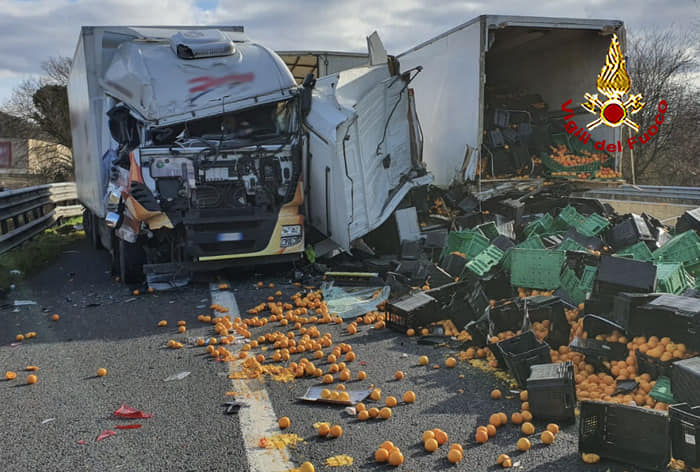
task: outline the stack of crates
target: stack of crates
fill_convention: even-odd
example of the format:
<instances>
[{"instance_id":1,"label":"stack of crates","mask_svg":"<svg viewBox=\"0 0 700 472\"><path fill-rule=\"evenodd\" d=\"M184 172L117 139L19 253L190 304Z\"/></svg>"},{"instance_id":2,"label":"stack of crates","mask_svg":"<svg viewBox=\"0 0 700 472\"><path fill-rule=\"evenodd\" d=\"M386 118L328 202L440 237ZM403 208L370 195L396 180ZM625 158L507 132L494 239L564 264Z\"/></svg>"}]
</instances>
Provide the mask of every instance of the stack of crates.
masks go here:
<instances>
[{"instance_id":1,"label":"stack of crates","mask_svg":"<svg viewBox=\"0 0 700 472\"><path fill-rule=\"evenodd\" d=\"M532 414L539 420L550 420L568 423L573 423L575 419L575 408L577 403L573 364L570 362L532 365L530 375L527 380L528 400Z\"/></svg>"}]
</instances>

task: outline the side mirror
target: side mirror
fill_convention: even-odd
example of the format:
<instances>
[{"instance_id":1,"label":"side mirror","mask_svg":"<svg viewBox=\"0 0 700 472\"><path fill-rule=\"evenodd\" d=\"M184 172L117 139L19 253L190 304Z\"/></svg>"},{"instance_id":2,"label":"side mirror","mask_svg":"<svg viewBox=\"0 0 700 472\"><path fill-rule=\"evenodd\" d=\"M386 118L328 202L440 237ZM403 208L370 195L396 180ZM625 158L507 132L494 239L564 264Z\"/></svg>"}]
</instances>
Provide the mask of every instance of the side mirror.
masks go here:
<instances>
[{"instance_id":1,"label":"side mirror","mask_svg":"<svg viewBox=\"0 0 700 472\"><path fill-rule=\"evenodd\" d=\"M312 103L312 90L315 85L316 81L313 74L309 72L302 83L302 87L300 97L300 103L302 116L307 116L311 109Z\"/></svg>"}]
</instances>

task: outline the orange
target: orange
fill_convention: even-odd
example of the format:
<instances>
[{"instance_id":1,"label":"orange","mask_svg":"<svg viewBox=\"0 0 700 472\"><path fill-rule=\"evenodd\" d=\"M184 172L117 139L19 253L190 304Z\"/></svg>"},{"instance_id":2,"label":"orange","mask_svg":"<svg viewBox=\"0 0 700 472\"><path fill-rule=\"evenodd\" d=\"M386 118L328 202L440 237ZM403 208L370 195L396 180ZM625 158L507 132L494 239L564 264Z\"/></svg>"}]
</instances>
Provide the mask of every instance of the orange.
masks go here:
<instances>
[{"instance_id":1,"label":"orange","mask_svg":"<svg viewBox=\"0 0 700 472\"><path fill-rule=\"evenodd\" d=\"M429 439L434 439L435 437L435 433L431 430L427 430L423 433L422 438L423 442L425 442Z\"/></svg>"},{"instance_id":2,"label":"orange","mask_svg":"<svg viewBox=\"0 0 700 472\"><path fill-rule=\"evenodd\" d=\"M323 437L327 436L330 432L330 428L328 424L324 423L320 425L318 429L318 435L322 437Z\"/></svg>"},{"instance_id":3,"label":"orange","mask_svg":"<svg viewBox=\"0 0 700 472\"><path fill-rule=\"evenodd\" d=\"M508 468L512 467L512 460L510 457L506 457L508 458L505 458L501 465L502 465L503 468Z\"/></svg>"},{"instance_id":4,"label":"orange","mask_svg":"<svg viewBox=\"0 0 700 472\"><path fill-rule=\"evenodd\" d=\"M431 367L433 367L433 369L438 369L441 367L437 364L435 364Z\"/></svg>"},{"instance_id":5,"label":"orange","mask_svg":"<svg viewBox=\"0 0 700 472\"><path fill-rule=\"evenodd\" d=\"M456 358L450 357L446 359L445 363L446 367L451 368L455 367L457 364Z\"/></svg>"},{"instance_id":6,"label":"orange","mask_svg":"<svg viewBox=\"0 0 700 472\"><path fill-rule=\"evenodd\" d=\"M345 369L340 373L339 378L341 381L345 382L351 379L351 374L349 370Z\"/></svg>"},{"instance_id":7,"label":"orange","mask_svg":"<svg viewBox=\"0 0 700 472\"><path fill-rule=\"evenodd\" d=\"M102 377L107 375L107 370L104 368L99 368L97 371L97 375L98 377Z\"/></svg>"},{"instance_id":8,"label":"orange","mask_svg":"<svg viewBox=\"0 0 700 472\"><path fill-rule=\"evenodd\" d=\"M299 469L298 468L299 472L315 472L315 468L309 461L302 463Z\"/></svg>"},{"instance_id":9,"label":"orange","mask_svg":"<svg viewBox=\"0 0 700 472\"><path fill-rule=\"evenodd\" d=\"M547 430L541 434L541 440L543 443L548 445L553 443L555 438L555 435L551 432Z\"/></svg>"},{"instance_id":10,"label":"orange","mask_svg":"<svg viewBox=\"0 0 700 472\"><path fill-rule=\"evenodd\" d=\"M398 403L396 397L392 396L388 396L385 401L386 406L391 408L395 407Z\"/></svg>"},{"instance_id":11,"label":"orange","mask_svg":"<svg viewBox=\"0 0 700 472\"><path fill-rule=\"evenodd\" d=\"M368 412L370 417L372 418L376 418L379 414L379 409L375 407L373 407L368 410Z\"/></svg>"},{"instance_id":12,"label":"orange","mask_svg":"<svg viewBox=\"0 0 700 472\"><path fill-rule=\"evenodd\" d=\"M39 369L39 367L38 366L30 365L25 368L26 371L38 371Z\"/></svg>"},{"instance_id":13,"label":"orange","mask_svg":"<svg viewBox=\"0 0 700 472\"><path fill-rule=\"evenodd\" d=\"M488 441L488 434L485 430L481 429L482 430L477 430L475 437L476 441L479 443L484 443Z\"/></svg>"},{"instance_id":14,"label":"orange","mask_svg":"<svg viewBox=\"0 0 700 472\"><path fill-rule=\"evenodd\" d=\"M351 362L355 360L356 358L356 354L353 352L351 351L346 353L345 358L346 362Z\"/></svg>"},{"instance_id":15,"label":"orange","mask_svg":"<svg viewBox=\"0 0 700 472\"><path fill-rule=\"evenodd\" d=\"M520 400L523 402L528 401L528 391L526 390L524 390L520 392Z\"/></svg>"},{"instance_id":16,"label":"orange","mask_svg":"<svg viewBox=\"0 0 700 472\"><path fill-rule=\"evenodd\" d=\"M582 459L584 463L592 464L595 463L599 462L600 458L600 456L596 454L592 453L583 453L582 455Z\"/></svg>"},{"instance_id":17,"label":"orange","mask_svg":"<svg viewBox=\"0 0 700 472\"><path fill-rule=\"evenodd\" d=\"M415 330L411 328L409 328L406 333L408 337L409 336L410 337L415 335Z\"/></svg>"},{"instance_id":18,"label":"orange","mask_svg":"<svg viewBox=\"0 0 700 472\"><path fill-rule=\"evenodd\" d=\"M430 334L430 330L426 328L423 328L421 331L421 335L426 336Z\"/></svg>"},{"instance_id":19,"label":"orange","mask_svg":"<svg viewBox=\"0 0 700 472\"><path fill-rule=\"evenodd\" d=\"M368 420L370 416L368 411L366 410L362 410L358 412L357 416L359 421L364 421Z\"/></svg>"},{"instance_id":20,"label":"orange","mask_svg":"<svg viewBox=\"0 0 700 472\"><path fill-rule=\"evenodd\" d=\"M500 399L502 396L501 390L495 389L491 392L491 398L494 399Z\"/></svg>"},{"instance_id":21,"label":"orange","mask_svg":"<svg viewBox=\"0 0 700 472\"><path fill-rule=\"evenodd\" d=\"M327 374L323 376L322 381L324 384L328 384L333 383L334 380L333 375L329 374Z\"/></svg>"},{"instance_id":22,"label":"orange","mask_svg":"<svg viewBox=\"0 0 700 472\"><path fill-rule=\"evenodd\" d=\"M391 409L387 407L384 407L380 410L379 415L382 419L387 419L391 417L392 415L392 411Z\"/></svg>"},{"instance_id":23,"label":"orange","mask_svg":"<svg viewBox=\"0 0 700 472\"><path fill-rule=\"evenodd\" d=\"M431 438L425 441L424 442L424 446L425 450L429 452L433 452L437 450L439 445L436 439Z\"/></svg>"},{"instance_id":24,"label":"orange","mask_svg":"<svg viewBox=\"0 0 700 472\"><path fill-rule=\"evenodd\" d=\"M281 429L285 429L289 427L291 423L289 418L287 417L281 417L278 422L279 426Z\"/></svg>"},{"instance_id":25,"label":"orange","mask_svg":"<svg viewBox=\"0 0 700 472\"><path fill-rule=\"evenodd\" d=\"M402 380L404 377L404 373L401 371L396 371L394 376L396 380Z\"/></svg>"},{"instance_id":26,"label":"orange","mask_svg":"<svg viewBox=\"0 0 700 472\"><path fill-rule=\"evenodd\" d=\"M27 375L26 383L29 384L35 384L38 380L37 376L32 374L28 376Z\"/></svg>"},{"instance_id":27,"label":"orange","mask_svg":"<svg viewBox=\"0 0 700 472\"><path fill-rule=\"evenodd\" d=\"M389 463L393 466L397 466L401 465L404 461L404 457L400 450L396 449L394 449L391 453L389 457Z\"/></svg>"},{"instance_id":28,"label":"orange","mask_svg":"<svg viewBox=\"0 0 700 472\"><path fill-rule=\"evenodd\" d=\"M501 419L499 414L497 413L495 413L491 415L489 419L489 424L497 427L501 425Z\"/></svg>"},{"instance_id":29,"label":"orange","mask_svg":"<svg viewBox=\"0 0 700 472\"><path fill-rule=\"evenodd\" d=\"M502 425L503 425L507 424L508 420L507 415L503 412L496 413L499 417L501 424Z\"/></svg>"},{"instance_id":30,"label":"orange","mask_svg":"<svg viewBox=\"0 0 700 472\"><path fill-rule=\"evenodd\" d=\"M526 438L520 438L517 443L517 446L518 450L522 451L526 451L530 449L531 445L530 441Z\"/></svg>"},{"instance_id":31,"label":"orange","mask_svg":"<svg viewBox=\"0 0 700 472\"><path fill-rule=\"evenodd\" d=\"M371 400L376 401L378 401L381 397L381 390L379 389L375 389L371 392L370 396Z\"/></svg>"},{"instance_id":32,"label":"orange","mask_svg":"<svg viewBox=\"0 0 700 472\"><path fill-rule=\"evenodd\" d=\"M551 432L551 433L555 435L559 432L559 428L558 425L551 423L547 425L546 430Z\"/></svg>"},{"instance_id":33,"label":"orange","mask_svg":"<svg viewBox=\"0 0 700 472\"><path fill-rule=\"evenodd\" d=\"M456 449L460 451L463 454L464 451L462 446L461 445L457 443L454 443L450 445L449 450Z\"/></svg>"},{"instance_id":34,"label":"orange","mask_svg":"<svg viewBox=\"0 0 700 472\"><path fill-rule=\"evenodd\" d=\"M381 463L386 462L389 460L389 455L390 455L388 450L382 447L381 447L376 450L374 457L376 461Z\"/></svg>"},{"instance_id":35,"label":"orange","mask_svg":"<svg viewBox=\"0 0 700 472\"><path fill-rule=\"evenodd\" d=\"M389 452L393 451L396 447L393 443L392 441L386 440L380 446L380 448L384 448L385 449Z\"/></svg>"},{"instance_id":36,"label":"orange","mask_svg":"<svg viewBox=\"0 0 700 472\"><path fill-rule=\"evenodd\" d=\"M331 427L330 431L330 435L335 438L339 437L342 435L343 431L341 426L339 425L335 425Z\"/></svg>"},{"instance_id":37,"label":"orange","mask_svg":"<svg viewBox=\"0 0 700 472\"><path fill-rule=\"evenodd\" d=\"M12 371L8 371L5 375L6 380L14 380L17 376L17 374L16 373Z\"/></svg>"},{"instance_id":38,"label":"orange","mask_svg":"<svg viewBox=\"0 0 700 472\"><path fill-rule=\"evenodd\" d=\"M52 321L58 321L60 318L61 317L57 314L53 314L51 318Z\"/></svg>"},{"instance_id":39,"label":"orange","mask_svg":"<svg viewBox=\"0 0 700 472\"><path fill-rule=\"evenodd\" d=\"M350 396L348 392L342 391L339 396L339 400L342 401L349 402L350 400Z\"/></svg>"},{"instance_id":40,"label":"orange","mask_svg":"<svg viewBox=\"0 0 700 472\"><path fill-rule=\"evenodd\" d=\"M148 287L148 290L147 288L148 293L154 293L154 291L155 291L153 287Z\"/></svg>"},{"instance_id":41,"label":"orange","mask_svg":"<svg viewBox=\"0 0 700 472\"><path fill-rule=\"evenodd\" d=\"M521 410L525 411L529 411L529 402L523 402L521 405Z\"/></svg>"},{"instance_id":42,"label":"orange","mask_svg":"<svg viewBox=\"0 0 700 472\"><path fill-rule=\"evenodd\" d=\"M525 422L524 424L523 422L521 429L522 433L526 435L530 435L534 433L535 429L533 424L529 422Z\"/></svg>"},{"instance_id":43,"label":"orange","mask_svg":"<svg viewBox=\"0 0 700 472\"><path fill-rule=\"evenodd\" d=\"M441 445L447 442L448 441L448 437L447 433L441 430L439 430L435 432L435 438L439 445Z\"/></svg>"},{"instance_id":44,"label":"orange","mask_svg":"<svg viewBox=\"0 0 700 472\"><path fill-rule=\"evenodd\" d=\"M419 360L419 364L422 365L427 365L429 362L429 360L427 356L420 356Z\"/></svg>"},{"instance_id":45,"label":"orange","mask_svg":"<svg viewBox=\"0 0 700 472\"><path fill-rule=\"evenodd\" d=\"M463 456L461 452L458 449L454 448L456 449L450 449L447 456L449 462L453 463L457 463L461 461Z\"/></svg>"},{"instance_id":46,"label":"orange","mask_svg":"<svg viewBox=\"0 0 700 472\"><path fill-rule=\"evenodd\" d=\"M205 342L206 341L202 338L198 338L196 342L196 345L199 346L204 346Z\"/></svg>"},{"instance_id":47,"label":"orange","mask_svg":"<svg viewBox=\"0 0 700 472\"><path fill-rule=\"evenodd\" d=\"M504 454L500 454L497 459L497 465L502 465L503 463L506 459L510 459L508 455Z\"/></svg>"},{"instance_id":48,"label":"orange","mask_svg":"<svg viewBox=\"0 0 700 472\"><path fill-rule=\"evenodd\" d=\"M367 410L366 405L365 407L364 403L357 403L355 406L356 411L358 412L362 411Z\"/></svg>"},{"instance_id":49,"label":"orange","mask_svg":"<svg viewBox=\"0 0 700 472\"><path fill-rule=\"evenodd\" d=\"M497 430L495 426L491 424L490 424L486 426L487 430L487 433L489 437L492 437L496 435Z\"/></svg>"},{"instance_id":50,"label":"orange","mask_svg":"<svg viewBox=\"0 0 700 472\"><path fill-rule=\"evenodd\" d=\"M530 412L526 410L527 411L522 411L521 414L524 420L527 421L532 421L533 417L531 413Z\"/></svg>"},{"instance_id":51,"label":"orange","mask_svg":"<svg viewBox=\"0 0 700 472\"><path fill-rule=\"evenodd\" d=\"M523 418L522 414L518 412L514 412L511 416L511 422L516 425L518 425L522 424L523 420Z\"/></svg>"},{"instance_id":52,"label":"orange","mask_svg":"<svg viewBox=\"0 0 700 472\"><path fill-rule=\"evenodd\" d=\"M137 296L141 293L140 292L138 289L134 289L136 290L133 290L132 294L135 296Z\"/></svg>"},{"instance_id":53,"label":"orange","mask_svg":"<svg viewBox=\"0 0 700 472\"><path fill-rule=\"evenodd\" d=\"M367 378L367 376L366 372L362 371L359 371L357 375L357 379L359 380L363 380Z\"/></svg>"},{"instance_id":54,"label":"orange","mask_svg":"<svg viewBox=\"0 0 700 472\"><path fill-rule=\"evenodd\" d=\"M15 340L18 342L20 342L24 340L24 335L21 334L17 334Z\"/></svg>"},{"instance_id":55,"label":"orange","mask_svg":"<svg viewBox=\"0 0 700 472\"><path fill-rule=\"evenodd\" d=\"M411 403L415 402L416 398L416 396L414 392L412 391L408 391L404 393L403 397L403 401L406 403Z\"/></svg>"},{"instance_id":56,"label":"orange","mask_svg":"<svg viewBox=\"0 0 700 472\"><path fill-rule=\"evenodd\" d=\"M179 326L178 331L180 333L185 333L186 331L186 327L184 326Z\"/></svg>"}]
</instances>

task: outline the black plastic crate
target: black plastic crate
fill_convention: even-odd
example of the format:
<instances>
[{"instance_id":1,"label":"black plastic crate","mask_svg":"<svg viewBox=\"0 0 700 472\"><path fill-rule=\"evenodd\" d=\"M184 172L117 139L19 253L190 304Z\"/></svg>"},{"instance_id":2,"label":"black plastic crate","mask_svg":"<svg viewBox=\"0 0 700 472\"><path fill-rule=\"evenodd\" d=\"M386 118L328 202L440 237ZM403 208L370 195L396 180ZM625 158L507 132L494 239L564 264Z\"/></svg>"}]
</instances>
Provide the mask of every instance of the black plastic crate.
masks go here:
<instances>
[{"instance_id":1,"label":"black plastic crate","mask_svg":"<svg viewBox=\"0 0 700 472\"><path fill-rule=\"evenodd\" d=\"M524 302L518 298L510 298L512 299L501 300L497 302L491 307L488 308L487 312L489 320L489 336L497 336L500 332L510 331L517 332L529 329L529 325L524 307Z\"/></svg>"},{"instance_id":2,"label":"black plastic crate","mask_svg":"<svg viewBox=\"0 0 700 472\"><path fill-rule=\"evenodd\" d=\"M470 322L466 325L465 329L470 335L472 339L472 344L477 347L485 347L488 342L488 330L489 324L487 315L483 315L480 319Z\"/></svg>"},{"instance_id":3,"label":"black plastic crate","mask_svg":"<svg viewBox=\"0 0 700 472\"><path fill-rule=\"evenodd\" d=\"M549 321L549 332L545 340L552 348L556 349L563 345L569 345L570 327L564 309L572 306L564 303L559 297L534 296L525 299L525 312L527 317L531 323L538 322Z\"/></svg>"},{"instance_id":4,"label":"black plastic crate","mask_svg":"<svg viewBox=\"0 0 700 472\"><path fill-rule=\"evenodd\" d=\"M438 316L440 315L439 304L436 299L422 292L416 294L403 297L396 301L387 304L387 313L386 325L393 329L404 332L409 328L415 328L419 326L424 326L434 321L439 321Z\"/></svg>"},{"instance_id":5,"label":"black plastic crate","mask_svg":"<svg viewBox=\"0 0 700 472\"><path fill-rule=\"evenodd\" d=\"M696 231L700 231L700 207L695 209L686 211L678 220L676 224L676 235L692 229Z\"/></svg>"},{"instance_id":6,"label":"black plastic crate","mask_svg":"<svg viewBox=\"0 0 700 472\"><path fill-rule=\"evenodd\" d=\"M627 331L629 328L630 314L634 312L637 308L646 304L658 297L660 294L628 293L623 292L616 295L613 299L613 304L612 311L609 318L613 321L621 326Z\"/></svg>"},{"instance_id":7,"label":"black plastic crate","mask_svg":"<svg viewBox=\"0 0 700 472\"><path fill-rule=\"evenodd\" d=\"M656 266L650 262L638 261L622 257L608 256L602 256L598 269L595 285L595 293L599 293L613 295L619 292L639 292L646 293L653 292L655 288L656 276Z\"/></svg>"},{"instance_id":8,"label":"black plastic crate","mask_svg":"<svg viewBox=\"0 0 700 472\"><path fill-rule=\"evenodd\" d=\"M519 385L524 388L530 375L530 369L532 365L551 363L551 359L550 346L546 343L538 341L535 335L532 331L527 331L522 334L501 342L497 343L497 348L500 352L506 366Z\"/></svg>"},{"instance_id":9,"label":"black plastic crate","mask_svg":"<svg viewBox=\"0 0 700 472\"><path fill-rule=\"evenodd\" d=\"M672 371L672 361L667 361L663 362L659 359L649 356L637 349L635 353L637 361L637 369L639 374L648 373L652 379L655 379L662 376L670 378Z\"/></svg>"},{"instance_id":10,"label":"black plastic crate","mask_svg":"<svg viewBox=\"0 0 700 472\"><path fill-rule=\"evenodd\" d=\"M666 413L659 411L633 406L613 404L604 402L582 401L580 409L579 438L579 453L594 453L602 457L637 466L642 469L665 471L670 459L670 422Z\"/></svg>"},{"instance_id":11,"label":"black plastic crate","mask_svg":"<svg viewBox=\"0 0 700 472\"><path fill-rule=\"evenodd\" d=\"M583 317L583 331L587 333L587 338L594 338L599 335L609 335L616 331L621 335L627 336L626 330L621 326L604 317L592 314L588 314Z\"/></svg>"},{"instance_id":12,"label":"black plastic crate","mask_svg":"<svg viewBox=\"0 0 700 472\"><path fill-rule=\"evenodd\" d=\"M700 349L700 299L670 294L662 294L647 304L639 307L629 316L629 333L635 336L648 336L655 335L661 337L667 336L677 343L685 343L689 349Z\"/></svg>"},{"instance_id":13,"label":"black plastic crate","mask_svg":"<svg viewBox=\"0 0 700 472\"><path fill-rule=\"evenodd\" d=\"M571 423L575 422L575 408L577 403L573 364L569 362L556 363L532 365L527 383L528 399L532 415L539 420L553 420Z\"/></svg>"},{"instance_id":14,"label":"black plastic crate","mask_svg":"<svg viewBox=\"0 0 700 472\"><path fill-rule=\"evenodd\" d=\"M441 267L448 273L454 277L458 277L462 272L467 262L466 258L460 255L456 254L448 254L442 262Z\"/></svg>"},{"instance_id":15,"label":"black plastic crate","mask_svg":"<svg viewBox=\"0 0 700 472\"><path fill-rule=\"evenodd\" d=\"M700 405L692 407L685 403L670 405L669 411L669 415L671 423L671 438L672 456L676 459L682 460L690 467L700 467Z\"/></svg>"},{"instance_id":16,"label":"black plastic crate","mask_svg":"<svg viewBox=\"0 0 700 472\"><path fill-rule=\"evenodd\" d=\"M677 361L673 363L671 370L671 389L675 398L681 402L685 402L693 406L700 405L700 355L692 358Z\"/></svg>"},{"instance_id":17,"label":"black plastic crate","mask_svg":"<svg viewBox=\"0 0 700 472\"><path fill-rule=\"evenodd\" d=\"M586 355L587 361L591 358L601 361L625 360L629 354L628 348L624 343L601 341L595 339L575 337L572 341L570 345L571 350Z\"/></svg>"},{"instance_id":18,"label":"black plastic crate","mask_svg":"<svg viewBox=\"0 0 700 472\"><path fill-rule=\"evenodd\" d=\"M439 287L424 292L437 300L439 305L438 309L444 318L452 319L455 323L455 326L461 329L469 322L477 319L484 314L484 310L488 305L488 301L478 280L459 280L461 281L448 283Z\"/></svg>"},{"instance_id":19,"label":"black plastic crate","mask_svg":"<svg viewBox=\"0 0 700 472\"><path fill-rule=\"evenodd\" d=\"M594 236L587 236L580 233L574 228L570 227L564 236L566 240L566 238L571 239L579 244L584 247L591 250L600 250L603 245L603 241L601 238Z\"/></svg>"},{"instance_id":20,"label":"black plastic crate","mask_svg":"<svg viewBox=\"0 0 700 472\"><path fill-rule=\"evenodd\" d=\"M622 249L632 245L640 241L652 241L655 239L645 221L640 215L630 214L627 218L613 226L607 233L607 239L611 246L616 250Z\"/></svg>"}]
</instances>

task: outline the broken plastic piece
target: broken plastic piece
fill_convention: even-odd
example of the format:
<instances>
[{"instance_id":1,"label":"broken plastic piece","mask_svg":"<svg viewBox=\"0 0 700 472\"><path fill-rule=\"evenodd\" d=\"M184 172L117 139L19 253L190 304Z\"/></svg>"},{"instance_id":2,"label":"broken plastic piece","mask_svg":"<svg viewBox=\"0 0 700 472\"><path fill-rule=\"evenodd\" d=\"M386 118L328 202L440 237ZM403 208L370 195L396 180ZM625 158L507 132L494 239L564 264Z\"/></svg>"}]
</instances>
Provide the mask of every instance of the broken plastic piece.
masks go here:
<instances>
[{"instance_id":1,"label":"broken plastic piece","mask_svg":"<svg viewBox=\"0 0 700 472\"><path fill-rule=\"evenodd\" d=\"M96 439L97 443L98 442L109 437L113 436L117 434L115 431L110 430L106 430L101 433L100 433Z\"/></svg>"},{"instance_id":2,"label":"broken plastic piece","mask_svg":"<svg viewBox=\"0 0 700 472\"><path fill-rule=\"evenodd\" d=\"M86 441L84 440L79 440L78 439L77 444L85 444Z\"/></svg>"},{"instance_id":3,"label":"broken plastic piece","mask_svg":"<svg viewBox=\"0 0 700 472\"><path fill-rule=\"evenodd\" d=\"M179 373L171 375L164 379L165 382L176 380L181 380L185 378L190 375L191 372L188 371L184 371Z\"/></svg>"},{"instance_id":4,"label":"broken plastic piece","mask_svg":"<svg viewBox=\"0 0 700 472\"><path fill-rule=\"evenodd\" d=\"M113 412L113 415L123 418L132 419L143 419L152 418L153 414L146 413L128 406L126 404L122 404L120 408Z\"/></svg>"},{"instance_id":5,"label":"broken plastic piece","mask_svg":"<svg viewBox=\"0 0 700 472\"><path fill-rule=\"evenodd\" d=\"M42 424L46 424L50 422L55 421L55 418L49 418L44 420L40 423Z\"/></svg>"},{"instance_id":6,"label":"broken plastic piece","mask_svg":"<svg viewBox=\"0 0 700 472\"><path fill-rule=\"evenodd\" d=\"M129 429L138 429L142 427L142 425L140 424L130 424L126 425L118 425L117 424L116 429L128 430Z\"/></svg>"}]
</instances>

